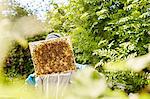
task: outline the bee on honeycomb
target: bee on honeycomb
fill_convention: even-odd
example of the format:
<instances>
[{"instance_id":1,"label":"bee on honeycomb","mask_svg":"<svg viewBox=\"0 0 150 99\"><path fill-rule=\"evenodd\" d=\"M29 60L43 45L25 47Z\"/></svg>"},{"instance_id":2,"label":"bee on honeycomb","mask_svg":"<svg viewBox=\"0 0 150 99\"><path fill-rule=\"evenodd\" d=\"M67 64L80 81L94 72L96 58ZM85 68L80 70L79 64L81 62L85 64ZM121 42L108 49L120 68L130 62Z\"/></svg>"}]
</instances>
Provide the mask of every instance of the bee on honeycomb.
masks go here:
<instances>
[{"instance_id":1,"label":"bee on honeycomb","mask_svg":"<svg viewBox=\"0 0 150 99\"><path fill-rule=\"evenodd\" d=\"M29 43L30 49L31 50L31 54L34 66L36 75L43 75L55 73L68 72L76 69L75 62L75 61L71 44L70 39L70 37L63 37L55 39L51 40L47 40L34 42Z\"/></svg>"}]
</instances>

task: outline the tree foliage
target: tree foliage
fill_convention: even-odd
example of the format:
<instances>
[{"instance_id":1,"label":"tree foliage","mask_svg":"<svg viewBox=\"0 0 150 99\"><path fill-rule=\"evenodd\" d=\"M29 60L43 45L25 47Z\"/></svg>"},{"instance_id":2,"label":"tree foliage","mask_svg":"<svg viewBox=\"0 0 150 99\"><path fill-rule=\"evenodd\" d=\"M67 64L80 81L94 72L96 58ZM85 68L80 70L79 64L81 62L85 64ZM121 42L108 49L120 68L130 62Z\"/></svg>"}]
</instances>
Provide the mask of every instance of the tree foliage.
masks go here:
<instances>
[{"instance_id":1,"label":"tree foliage","mask_svg":"<svg viewBox=\"0 0 150 99\"><path fill-rule=\"evenodd\" d=\"M99 62L99 66L98 69L101 69L101 65L108 62L112 61L128 59L132 57L135 57L147 54L150 41L150 0L70 0L68 5L58 6L56 3L53 10L49 12L48 17L49 17L48 22L49 23L48 28L52 31L60 33L64 33L66 35L72 35L72 40L75 54L77 62L82 63L94 64ZM129 92L137 92L147 84L145 73L141 76L137 73L129 71L123 71L117 72L113 72L104 74L108 77L108 81L110 81L113 89L114 88L124 87L124 91ZM125 75L125 79L121 79L124 77Z\"/></svg>"},{"instance_id":2,"label":"tree foliage","mask_svg":"<svg viewBox=\"0 0 150 99\"><path fill-rule=\"evenodd\" d=\"M49 24L49 29L53 31L61 33L70 34L72 35L73 39L74 48L76 56L76 60L81 63L97 63L100 59L102 62L113 61L114 61L118 59L125 59L130 57L134 57L142 55L148 53L148 48L150 36L150 19L149 21L150 15L150 8L149 10L150 5L149 0L94 0L70 0L69 5L59 6L55 4L55 9L54 9L48 14L49 18L48 20Z\"/></svg>"}]
</instances>

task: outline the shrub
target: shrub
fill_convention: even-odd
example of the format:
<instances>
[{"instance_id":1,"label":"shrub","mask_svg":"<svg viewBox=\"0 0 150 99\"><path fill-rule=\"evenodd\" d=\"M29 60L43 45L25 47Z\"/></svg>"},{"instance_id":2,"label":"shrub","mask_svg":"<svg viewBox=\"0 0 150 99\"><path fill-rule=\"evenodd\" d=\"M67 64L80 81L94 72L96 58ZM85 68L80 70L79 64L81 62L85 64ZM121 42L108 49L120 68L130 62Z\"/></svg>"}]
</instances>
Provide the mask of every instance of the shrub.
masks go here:
<instances>
[{"instance_id":1,"label":"shrub","mask_svg":"<svg viewBox=\"0 0 150 99\"><path fill-rule=\"evenodd\" d=\"M129 94L130 93L135 93L139 92L148 85L148 79L147 81L148 73L138 73L131 71L120 71L114 72L116 71L112 72L106 71L104 73L107 79L108 86L112 89L120 89L124 91Z\"/></svg>"},{"instance_id":2,"label":"shrub","mask_svg":"<svg viewBox=\"0 0 150 99\"><path fill-rule=\"evenodd\" d=\"M6 76L11 77L23 76L25 77L30 74L34 72L34 71L33 67L34 68L32 61L30 51L28 46L28 48L24 48L17 43L15 43L13 48L10 52L7 59L6 60L6 64L4 68L4 74L5 72ZM44 40L46 37L46 32L45 34L37 35L33 37L29 38L27 38L28 42L36 41L40 40Z\"/></svg>"}]
</instances>

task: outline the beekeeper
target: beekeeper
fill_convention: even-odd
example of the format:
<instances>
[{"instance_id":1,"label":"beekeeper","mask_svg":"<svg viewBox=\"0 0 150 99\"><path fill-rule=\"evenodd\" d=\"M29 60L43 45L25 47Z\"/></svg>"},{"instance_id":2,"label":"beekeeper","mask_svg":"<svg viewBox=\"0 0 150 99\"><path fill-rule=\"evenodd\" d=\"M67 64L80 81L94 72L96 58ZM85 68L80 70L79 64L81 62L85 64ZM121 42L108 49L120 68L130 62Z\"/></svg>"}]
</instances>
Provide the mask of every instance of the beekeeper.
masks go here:
<instances>
[{"instance_id":1,"label":"beekeeper","mask_svg":"<svg viewBox=\"0 0 150 99\"><path fill-rule=\"evenodd\" d=\"M65 88L70 82L71 77L72 73L73 72L70 72L66 73L61 73L49 74L41 76L37 76L34 74L30 74L26 80L26 83L31 86L33 86L39 90L43 93L47 95L47 96L50 95L54 97L57 97L58 94L63 94L63 90L61 89L65 89ZM61 36L61 35L56 33L53 33L49 34L46 38L46 40L55 39L62 37ZM84 65L76 63L76 66L77 70L81 70L88 66L89 65Z\"/></svg>"}]
</instances>

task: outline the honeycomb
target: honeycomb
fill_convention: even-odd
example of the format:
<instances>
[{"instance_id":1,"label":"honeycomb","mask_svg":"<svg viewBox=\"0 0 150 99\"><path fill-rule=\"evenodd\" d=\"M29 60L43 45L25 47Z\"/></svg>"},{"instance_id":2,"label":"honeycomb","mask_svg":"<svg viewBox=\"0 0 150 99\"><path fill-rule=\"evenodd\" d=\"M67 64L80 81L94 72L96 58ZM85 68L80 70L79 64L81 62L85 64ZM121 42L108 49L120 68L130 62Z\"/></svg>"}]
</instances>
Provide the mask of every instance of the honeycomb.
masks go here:
<instances>
[{"instance_id":1,"label":"honeycomb","mask_svg":"<svg viewBox=\"0 0 150 99\"><path fill-rule=\"evenodd\" d=\"M71 71L76 69L75 62L75 61L71 44L70 39L70 37L62 37L60 38L49 40L38 41L29 43L29 45L33 62L36 75L45 75L47 74L58 73Z\"/></svg>"}]
</instances>

